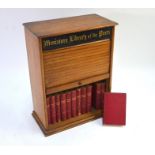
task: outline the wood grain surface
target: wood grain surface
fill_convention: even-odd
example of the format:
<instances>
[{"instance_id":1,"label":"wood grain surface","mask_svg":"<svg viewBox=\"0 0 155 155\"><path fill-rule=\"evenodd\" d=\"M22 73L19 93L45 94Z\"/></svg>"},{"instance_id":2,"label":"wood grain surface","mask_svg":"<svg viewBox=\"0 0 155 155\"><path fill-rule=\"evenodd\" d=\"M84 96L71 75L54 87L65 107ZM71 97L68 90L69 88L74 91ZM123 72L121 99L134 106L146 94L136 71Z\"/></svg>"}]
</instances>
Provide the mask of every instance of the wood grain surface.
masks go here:
<instances>
[{"instance_id":1,"label":"wood grain surface","mask_svg":"<svg viewBox=\"0 0 155 155\"><path fill-rule=\"evenodd\" d=\"M46 88L54 87L81 80L84 79L88 79L86 78L104 74L105 74L109 72L110 48L110 42L108 39L107 41L103 41L95 42L78 46L73 46L73 47L61 49L45 53L43 53L44 68L45 76L45 84Z\"/></svg>"},{"instance_id":2,"label":"wood grain surface","mask_svg":"<svg viewBox=\"0 0 155 155\"><path fill-rule=\"evenodd\" d=\"M60 35L69 33L83 31L97 28L104 27L113 26L117 25L117 23L96 14L88 14L90 15L85 15L81 16L71 17L56 19L49 20L43 21L33 22L25 23L24 26L28 28L32 33L39 37L52 36Z\"/></svg>"},{"instance_id":3,"label":"wood grain surface","mask_svg":"<svg viewBox=\"0 0 155 155\"><path fill-rule=\"evenodd\" d=\"M25 23L25 34L28 57L30 77L34 108L33 115L45 135L50 135L78 125L98 118L102 116L102 112L94 109L90 112L52 125L48 124L47 115L47 110L46 99L47 95L54 93L61 92L68 89L71 89L88 84L91 84L98 81L105 80L106 82L106 90L109 91L111 90L112 68L113 55L114 39L114 27L117 23L95 14L87 15L65 18L44 21L34 22ZM91 42L73 46L55 49L56 50L46 51L47 52L42 51L42 38L48 36L50 37L69 33L80 32L105 27L112 27L112 35L109 39Z\"/></svg>"},{"instance_id":4,"label":"wood grain surface","mask_svg":"<svg viewBox=\"0 0 155 155\"><path fill-rule=\"evenodd\" d=\"M39 41L37 37L32 34L29 30L25 29L25 35L27 50L29 69L30 78L32 94L33 101L33 105L34 109L36 112L38 116L44 125L46 129L48 125L47 123L46 100L45 90L45 86L43 82L43 79L41 65L42 57L40 51Z\"/></svg>"}]
</instances>

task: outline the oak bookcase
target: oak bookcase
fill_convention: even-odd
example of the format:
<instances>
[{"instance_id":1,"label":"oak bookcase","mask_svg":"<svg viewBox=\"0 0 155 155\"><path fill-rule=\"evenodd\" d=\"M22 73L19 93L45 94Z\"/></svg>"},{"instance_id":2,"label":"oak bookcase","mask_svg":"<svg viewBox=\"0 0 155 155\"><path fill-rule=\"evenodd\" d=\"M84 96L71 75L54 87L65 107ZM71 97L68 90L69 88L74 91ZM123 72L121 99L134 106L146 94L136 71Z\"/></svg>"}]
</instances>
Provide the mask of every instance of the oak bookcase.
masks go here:
<instances>
[{"instance_id":1,"label":"oak bookcase","mask_svg":"<svg viewBox=\"0 0 155 155\"><path fill-rule=\"evenodd\" d=\"M117 23L95 14L89 14L80 16L65 18L34 22L24 23L26 43L28 58L30 78L33 100L34 110L32 114L38 124L45 135L50 135L98 118L102 116L102 111L93 109L91 112L54 124L48 124L47 106L46 101L46 96L66 90L93 83L104 80L106 81L106 91L111 91L112 65L113 54L114 36L114 30Z\"/></svg>"}]
</instances>

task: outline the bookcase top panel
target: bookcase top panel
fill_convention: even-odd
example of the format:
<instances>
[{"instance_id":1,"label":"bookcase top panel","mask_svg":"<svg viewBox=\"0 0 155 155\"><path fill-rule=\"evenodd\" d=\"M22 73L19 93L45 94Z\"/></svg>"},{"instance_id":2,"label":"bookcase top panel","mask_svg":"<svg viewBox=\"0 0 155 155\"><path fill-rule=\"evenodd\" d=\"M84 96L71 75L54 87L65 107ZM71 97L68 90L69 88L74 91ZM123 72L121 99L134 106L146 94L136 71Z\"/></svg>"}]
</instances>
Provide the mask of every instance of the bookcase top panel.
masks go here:
<instances>
[{"instance_id":1,"label":"bookcase top panel","mask_svg":"<svg viewBox=\"0 0 155 155\"><path fill-rule=\"evenodd\" d=\"M103 27L113 26L117 25L117 23L96 14L88 14L90 15L85 15L73 17L63 18L49 20L33 22L25 23L23 24L27 29L38 37L51 36L53 36L65 34L74 32L78 32Z\"/></svg>"}]
</instances>

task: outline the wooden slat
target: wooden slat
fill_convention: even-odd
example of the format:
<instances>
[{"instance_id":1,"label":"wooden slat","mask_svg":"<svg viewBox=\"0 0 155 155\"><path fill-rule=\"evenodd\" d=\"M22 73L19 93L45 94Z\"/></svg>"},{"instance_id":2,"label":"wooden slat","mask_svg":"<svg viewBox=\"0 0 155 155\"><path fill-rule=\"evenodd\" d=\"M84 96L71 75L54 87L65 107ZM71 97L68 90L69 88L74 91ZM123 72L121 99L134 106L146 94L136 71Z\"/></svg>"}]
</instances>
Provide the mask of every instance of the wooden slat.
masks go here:
<instances>
[{"instance_id":1,"label":"wooden slat","mask_svg":"<svg viewBox=\"0 0 155 155\"><path fill-rule=\"evenodd\" d=\"M98 81L110 78L110 77L109 73L105 74L104 74L91 77L85 79L81 79L81 80L68 83L63 85L59 85L55 87L47 88L46 89L46 93L47 95L55 93L66 90L66 89L70 89L85 85L96 82L97 81Z\"/></svg>"},{"instance_id":2,"label":"wooden slat","mask_svg":"<svg viewBox=\"0 0 155 155\"><path fill-rule=\"evenodd\" d=\"M46 89L48 88L55 87L59 85L63 85L91 77L108 73L109 72L110 48L110 41L108 40L106 41L101 41L83 45L79 46L75 46L68 48L61 49L45 53L43 53L44 68L45 76L45 83Z\"/></svg>"}]
</instances>

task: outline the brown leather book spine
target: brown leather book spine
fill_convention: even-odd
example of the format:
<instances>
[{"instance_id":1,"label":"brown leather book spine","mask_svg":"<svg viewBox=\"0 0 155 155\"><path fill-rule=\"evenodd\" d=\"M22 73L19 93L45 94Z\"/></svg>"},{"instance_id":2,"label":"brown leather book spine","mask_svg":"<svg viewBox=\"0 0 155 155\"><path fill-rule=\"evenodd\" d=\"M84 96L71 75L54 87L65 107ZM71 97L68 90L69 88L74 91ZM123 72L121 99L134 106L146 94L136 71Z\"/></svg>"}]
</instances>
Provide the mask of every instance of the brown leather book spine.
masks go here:
<instances>
[{"instance_id":1,"label":"brown leather book spine","mask_svg":"<svg viewBox=\"0 0 155 155\"><path fill-rule=\"evenodd\" d=\"M66 95L66 114L67 116L66 115L67 119L71 118L71 92L68 92Z\"/></svg>"},{"instance_id":2,"label":"brown leather book spine","mask_svg":"<svg viewBox=\"0 0 155 155\"><path fill-rule=\"evenodd\" d=\"M88 87L87 85L86 92L86 100L87 98L86 107L86 112L90 112L92 108L92 87L90 84Z\"/></svg>"},{"instance_id":3,"label":"brown leather book spine","mask_svg":"<svg viewBox=\"0 0 155 155\"><path fill-rule=\"evenodd\" d=\"M81 90L81 114L87 113L86 112L86 87L82 87Z\"/></svg>"},{"instance_id":4,"label":"brown leather book spine","mask_svg":"<svg viewBox=\"0 0 155 155\"><path fill-rule=\"evenodd\" d=\"M81 115L81 88L79 88L76 90L77 98L77 114L78 116Z\"/></svg>"},{"instance_id":5,"label":"brown leather book spine","mask_svg":"<svg viewBox=\"0 0 155 155\"><path fill-rule=\"evenodd\" d=\"M61 95L61 107L60 105L61 109L61 119L62 121L66 120L67 116L66 118L66 94L64 93L62 94Z\"/></svg>"},{"instance_id":6,"label":"brown leather book spine","mask_svg":"<svg viewBox=\"0 0 155 155\"><path fill-rule=\"evenodd\" d=\"M47 97L46 100L47 106L47 110L48 120L48 124L51 124L51 118L50 105L50 97Z\"/></svg>"},{"instance_id":7,"label":"brown leather book spine","mask_svg":"<svg viewBox=\"0 0 155 155\"><path fill-rule=\"evenodd\" d=\"M76 90L73 90L71 93L72 98L71 107L71 111L72 117L75 117L76 115Z\"/></svg>"},{"instance_id":8,"label":"brown leather book spine","mask_svg":"<svg viewBox=\"0 0 155 155\"><path fill-rule=\"evenodd\" d=\"M51 96L50 99L50 104L51 118L51 122L52 124L56 123L56 105L55 96Z\"/></svg>"},{"instance_id":9,"label":"brown leather book spine","mask_svg":"<svg viewBox=\"0 0 155 155\"><path fill-rule=\"evenodd\" d=\"M61 117L60 108L60 95L58 95L60 94L56 95L56 121L59 122L61 121Z\"/></svg>"},{"instance_id":10,"label":"brown leather book spine","mask_svg":"<svg viewBox=\"0 0 155 155\"><path fill-rule=\"evenodd\" d=\"M101 83L96 83L96 97L95 108L97 109L101 109Z\"/></svg>"}]
</instances>

